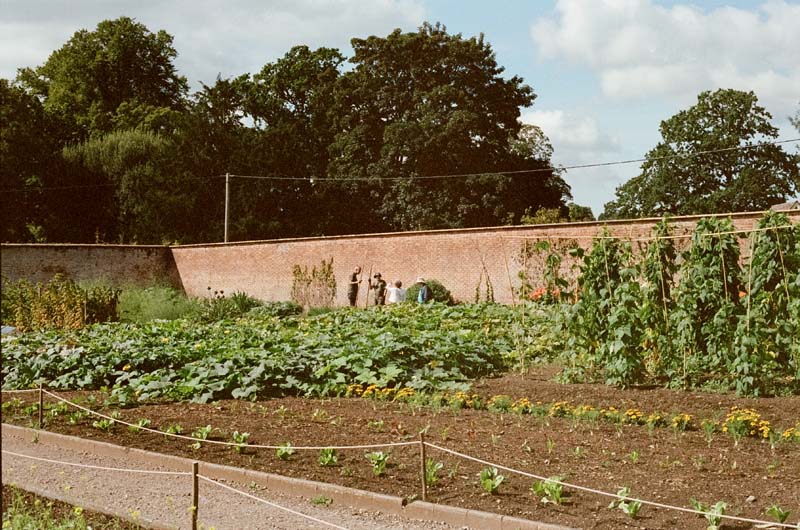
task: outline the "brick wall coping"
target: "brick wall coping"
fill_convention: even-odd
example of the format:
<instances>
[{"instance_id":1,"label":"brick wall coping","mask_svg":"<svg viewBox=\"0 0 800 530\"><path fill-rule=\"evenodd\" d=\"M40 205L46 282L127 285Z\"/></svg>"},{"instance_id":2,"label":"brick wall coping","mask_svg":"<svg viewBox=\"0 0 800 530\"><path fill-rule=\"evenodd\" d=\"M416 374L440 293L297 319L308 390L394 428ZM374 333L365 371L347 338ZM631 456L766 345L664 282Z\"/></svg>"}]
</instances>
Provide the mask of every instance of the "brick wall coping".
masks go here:
<instances>
[{"instance_id":1,"label":"brick wall coping","mask_svg":"<svg viewBox=\"0 0 800 530\"><path fill-rule=\"evenodd\" d=\"M299 242L328 241L352 239L382 238L453 234L529 230L544 230L556 228L595 226L599 228L606 226L641 224L655 224L665 217L647 217L649 218L625 219L530 225L506 225L502 226L427 230L358 234L253 240L230 242L203 243L179 245L141 245L66 243L1 243L0 247L39 248L77 248L140 249L175 249L242 246ZM761 217L766 211L744 212L675 216L667 217L671 221L692 221L712 217L725 217L738 218ZM780 213L786 213L793 217L796 212L786 211Z\"/></svg>"},{"instance_id":2,"label":"brick wall coping","mask_svg":"<svg viewBox=\"0 0 800 530\"><path fill-rule=\"evenodd\" d=\"M150 249L168 249L169 245L138 245L116 244L98 244L76 243L4 243L0 244L1 247L28 248L51 248L55 247L72 248L97 248L120 249L141 249L145 250Z\"/></svg>"},{"instance_id":3,"label":"brick wall coping","mask_svg":"<svg viewBox=\"0 0 800 530\"><path fill-rule=\"evenodd\" d=\"M502 226L428 230L393 232L324 236L241 241L177 245L169 247L174 249L256 245L269 244L278 244L296 242L331 241L349 239L385 238L398 237L474 233L504 231L535 230L559 228L596 226L599 228L612 225L653 224L661 221L664 217L648 217L650 218L627 219L530 225L506 225ZM673 216L667 218L671 221L690 221L713 217L747 218L751 217L758 218L764 215L766 211L746 212Z\"/></svg>"}]
</instances>

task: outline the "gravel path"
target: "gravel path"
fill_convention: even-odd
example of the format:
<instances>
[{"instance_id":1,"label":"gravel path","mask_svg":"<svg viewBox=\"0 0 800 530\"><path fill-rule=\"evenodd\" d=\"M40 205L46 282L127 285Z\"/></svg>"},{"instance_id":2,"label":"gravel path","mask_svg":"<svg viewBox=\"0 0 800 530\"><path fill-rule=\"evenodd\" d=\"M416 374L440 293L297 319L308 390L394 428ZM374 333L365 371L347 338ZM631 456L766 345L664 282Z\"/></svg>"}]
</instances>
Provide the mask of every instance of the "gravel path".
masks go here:
<instances>
[{"instance_id":1,"label":"gravel path","mask_svg":"<svg viewBox=\"0 0 800 530\"><path fill-rule=\"evenodd\" d=\"M67 449L51 444L24 438L4 429L2 437L2 481L80 506L101 507L106 511L127 514L144 522L151 521L161 527L190 528L191 476L126 472L71 466L29 459L9 454L16 453L41 458L94 466L160 471L186 471L173 469L155 468L132 453L125 458L102 457L83 451ZM320 506L286 492L271 491L262 488L254 489L242 484L230 483L226 485L268 501L331 524L325 524L281 510L201 480L200 485L199 527L207 530L280 529L290 530L343 528L355 530L383 529L432 530L455 530L452 526L434 522L405 520L394 516L336 505Z\"/></svg>"}]
</instances>

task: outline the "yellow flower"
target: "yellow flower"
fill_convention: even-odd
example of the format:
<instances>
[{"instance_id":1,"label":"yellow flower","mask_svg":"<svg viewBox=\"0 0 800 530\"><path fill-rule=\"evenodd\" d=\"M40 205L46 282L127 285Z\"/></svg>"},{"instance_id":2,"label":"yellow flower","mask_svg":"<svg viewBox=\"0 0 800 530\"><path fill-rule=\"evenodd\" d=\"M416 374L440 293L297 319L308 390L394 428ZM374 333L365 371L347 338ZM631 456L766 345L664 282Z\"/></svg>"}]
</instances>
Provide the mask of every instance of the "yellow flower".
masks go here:
<instances>
[{"instance_id":1,"label":"yellow flower","mask_svg":"<svg viewBox=\"0 0 800 530\"><path fill-rule=\"evenodd\" d=\"M79 516L82 515L83 511L83 508L78 506L75 506L73 510L74 514Z\"/></svg>"},{"instance_id":2,"label":"yellow flower","mask_svg":"<svg viewBox=\"0 0 800 530\"><path fill-rule=\"evenodd\" d=\"M122 367L123 372L124 371L129 371L131 369L131 365L128 363Z\"/></svg>"}]
</instances>

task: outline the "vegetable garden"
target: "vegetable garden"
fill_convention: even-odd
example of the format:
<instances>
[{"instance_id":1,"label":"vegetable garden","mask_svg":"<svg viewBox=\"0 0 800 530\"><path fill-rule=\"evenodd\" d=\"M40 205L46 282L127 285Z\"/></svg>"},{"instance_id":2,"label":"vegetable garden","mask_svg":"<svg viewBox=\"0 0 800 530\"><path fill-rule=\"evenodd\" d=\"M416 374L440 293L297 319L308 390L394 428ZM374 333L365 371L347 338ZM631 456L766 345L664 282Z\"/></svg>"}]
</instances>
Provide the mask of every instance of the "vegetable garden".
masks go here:
<instances>
[{"instance_id":1,"label":"vegetable garden","mask_svg":"<svg viewBox=\"0 0 800 530\"><path fill-rule=\"evenodd\" d=\"M662 221L649 241L629 242L601 233L588 250L543 241L532 247L545 264L542 278L524 278L519 304L433 304L327 310L303 315L295 304L259 304L241 294L216 296L189 318L140 322L104 322L73 329L45 329L3 337L3 391L43 386L81 401L86 406L164 432L203 433L193 444L151 436L79 413L48 405L47 428L129 445L406 495L413 491L413 455L373 451L366 455L296 455L291 447L304 444L412 440L419 432L486 458L520 463L555 479L533 484L439 455L427 467L435 500L575 525L587 521L624 528L629 518L642 528L699 527L624 499L651 492L674 505L690 506L690 496L711 515L714 509L763 518L769 508L800 514L800 453L800 227L779 214L767 214L753 231L739 235L725 219L701 219L687 245ZM601 489L626 492L605 513L588 494L557 488L562 477ZM3 395L4 421L33 422L33 403ZM566 281L561 264L567 250L579 261L575 282ZM285 444L284 451L271 455L247 447L255 443ZM202 443L212 439L229 441L238 451ZM738 238L746 236L744 258ZM176 409L174 402L195 402Z\"/></svg>"}]
</instances>

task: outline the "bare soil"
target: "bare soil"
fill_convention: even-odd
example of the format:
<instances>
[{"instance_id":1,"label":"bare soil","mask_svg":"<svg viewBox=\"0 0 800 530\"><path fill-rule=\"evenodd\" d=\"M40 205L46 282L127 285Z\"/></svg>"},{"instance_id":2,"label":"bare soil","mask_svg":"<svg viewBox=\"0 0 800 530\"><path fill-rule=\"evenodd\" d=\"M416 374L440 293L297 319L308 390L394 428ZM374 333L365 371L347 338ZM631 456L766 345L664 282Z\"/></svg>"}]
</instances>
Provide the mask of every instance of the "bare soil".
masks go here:
<instances>
[{"instance_id":1,"label":"bare soil","mask_svg":"<svg viewBox=\"0 0 800 530\"><path fill-rule=\"evenodd\" d=\"M416 440L421 429L427 431L427 441L489 461L544 476L560 475L573 483L613 493L627 485L635 497L689 508L691 496L709 505L724 499L730 515L766 520L765 510L774 503L793 512L788 522L800 520L800 443L781 443L772 448L766 440L747 438L735 446L732 437L717 431L710 440L702 430L679 432L666 428L648 429L644 426L467 410L441 409L357 398L321 399L287 397L252 403L232 400L208 404L151 404L120 410L121 418L132 423L146 417L156 429L179 423L186 435L199 426L212 425L215 429L210 439L231 441L233 431L250 432L250 444L347 445ZM317 451L298 451L287 460L280 460L273 451L248 448L241 455L229 447L206 445L194 450L189 441L172 439L152 433L134 433L119 424L108 433L92 427L92 417L70 426L64 414L46 421L47 430L180 456L407 497L412 500L420 494L419 453L417 446L392 449L385 476L375 476L363 450L340 451L335 467L320 466ZM579 528L705 529L708 523L700 516L644 506L636 519L630 519L618 509L608 509L610 498L569 489L563 505L544 504L529 491L533 480L507 472L497 495L489 495L480 488L478 475L483 466L428 449L428 456L444 464L436 484L428 490L429 500ZM562 401L598 407L637 408L643 412L688 413L699 423L701 419L723 420L732 406L754 408L776 428L789 428L800 422L800 397L748 399L730 395L650 389L621 390L599 385L563 385L550 381L554 368L541 366L525 376L512 375L479 381L473 389L486 398L499 394L545 402ZM28 426L33 418L22 413L24 405L6 410L2 421ZM751 528L751 524L728 521L722 527L730 530ZM86 393L62 393L66 398L86 397ZM26 394L27 404L33 403L33 396Z\"/></svg>"}]
</instances>

